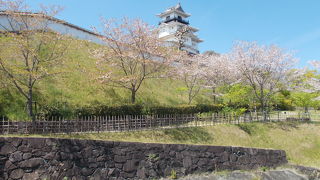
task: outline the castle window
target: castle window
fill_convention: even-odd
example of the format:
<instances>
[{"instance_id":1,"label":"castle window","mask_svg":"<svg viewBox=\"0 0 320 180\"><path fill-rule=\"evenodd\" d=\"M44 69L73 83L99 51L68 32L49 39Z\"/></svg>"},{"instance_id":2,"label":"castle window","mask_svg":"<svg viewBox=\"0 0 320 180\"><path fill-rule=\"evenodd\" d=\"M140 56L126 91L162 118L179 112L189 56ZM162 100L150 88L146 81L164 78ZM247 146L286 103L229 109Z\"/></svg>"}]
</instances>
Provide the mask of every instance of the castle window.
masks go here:
<instances>
[{"instance_id":1,"label":"castle window","mask_svg":"<svg viewBox=\"0 0 320 180\"><path fill-rule=\"evenodd\" d=\"M170 16L168 16L167 15L166 20L169 20L170 18Z\"/></svg>"}]
</instances>

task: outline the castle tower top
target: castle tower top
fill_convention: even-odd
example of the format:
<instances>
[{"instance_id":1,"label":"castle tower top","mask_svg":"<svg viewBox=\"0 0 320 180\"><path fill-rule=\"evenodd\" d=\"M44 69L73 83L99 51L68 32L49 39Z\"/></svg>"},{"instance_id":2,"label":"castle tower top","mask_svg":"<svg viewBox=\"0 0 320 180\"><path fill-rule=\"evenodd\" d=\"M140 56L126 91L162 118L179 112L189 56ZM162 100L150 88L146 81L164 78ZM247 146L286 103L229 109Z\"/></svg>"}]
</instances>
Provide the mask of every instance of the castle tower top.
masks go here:
<instances>
[{"instance_id":1,"label":"castle tower top","mask_svg":"<svg viewBox=\"0 0 320 180\"><path fill-rule=\"evenodd\" d=\"M192 15L190 14L185 12L182 8L180 3L176 4L178 5L169 8L165 11L164 12L157 15L158 17L162 18L172 14L180 15L181 17L186 18Z\"/></svg>"},{"instance_id":2,"label":"castle tower top","mask_svg":"<svg viewBox=\"0 0 320 180\"><path fill-rule=\"evenodd\" d=\"M161 13L157 15L161 20L159 24L159 38L173 45L178 43L181 46L181 41L183 41L182 47L180 47L179 48L188 52L192 54L198 54L199 52L198 47L198 43L202 43L202 40L197 37L194 33L198 31L196 28L189 26L189 21L186 19L191 15L185 12L182 8L180 3L177 4L177 5L169 8L162 13ZM188 29L188 32L184 33L183 37L178 38L177 35L180 30L185 27Z\"/></svg>"}]
</instances>

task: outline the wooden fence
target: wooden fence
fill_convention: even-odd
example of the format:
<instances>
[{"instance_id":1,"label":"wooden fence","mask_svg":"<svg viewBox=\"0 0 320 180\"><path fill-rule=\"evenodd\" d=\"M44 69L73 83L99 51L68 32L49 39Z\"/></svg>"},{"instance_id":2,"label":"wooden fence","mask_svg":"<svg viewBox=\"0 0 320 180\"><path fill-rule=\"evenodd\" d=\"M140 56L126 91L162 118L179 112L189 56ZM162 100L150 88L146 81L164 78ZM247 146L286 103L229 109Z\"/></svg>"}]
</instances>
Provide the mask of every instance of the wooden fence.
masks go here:
<instances>
[{"instance_id":1,"label":"wooden fence","mask_svg":"<svg viewBox=\"0 0 320 180\"><path fill-rule=\"evenodd\" d=\"M61 133L101 132L114 131L112 132L127 131L131 131L152 129L165 128L190 127L205 126L220 124L234 124L256 122L283 121L307 121L311 120L309 114L303 113L279 113L267 114L263 115L258 113L249 113L241 115L216 113L208 115L198 115L194 114L182 115L137 115L115 116L104 116L78 117L70 119L62 118L39 119L34 122L28 121L14 121L3 118L0 123L0 134L38 134Z\"/></svg>"}]
</instances>

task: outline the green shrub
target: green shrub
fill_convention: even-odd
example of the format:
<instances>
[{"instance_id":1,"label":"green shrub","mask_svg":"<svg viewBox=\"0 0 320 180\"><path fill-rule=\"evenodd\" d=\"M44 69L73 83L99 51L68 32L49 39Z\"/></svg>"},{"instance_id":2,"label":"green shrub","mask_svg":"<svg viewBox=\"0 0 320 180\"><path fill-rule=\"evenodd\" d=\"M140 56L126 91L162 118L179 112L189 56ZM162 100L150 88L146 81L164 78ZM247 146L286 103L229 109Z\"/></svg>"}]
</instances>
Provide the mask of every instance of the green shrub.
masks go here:
<instances>
[{"instance_id":1,"label":"green shrub","mask_svg":"<svg viewBox=\"0 0 320 180\"><path fill-rule=\"evenodd\" d=\"M112 116L135 115L147 115L156 114L160 115L167 114L192 114L214 112L218 112L222 110L224 106L219 104L217 105L211 105L201 104L194 106L160 106L144 107L138 104L130 105L111 106L103 105L94 105L76 108L72 107L72 106L65 103L58 103L48 106L43 106L38 114L38 115L46 118L63 117L77 117L100 116Z\"/></svg>"},{"instance_id":2,"label":"green shrub","mask_svg":"<svg viewBox=\"0 0 320 180\"><path fill-rule=\"evenodd\" d=\"M245 108L235 108L227 106L221 109L223 110L220 110L224 113L230 113L234 115L239 116L245 113L246 111L247 113L247 109Z\"/></svg>"},{"instance_id":3,"label":"green shrub","mask_svg":"<svg viewBox=\"0 0 320 180\"><path fill-rule=\"evenodd\" d=\"M196 106L198 110L200 113L209 112L220 112L224 107L225 106L221 104L211 105L203 104L199 104Z\"/></svg>"},{"instance_id":4,"label":"green shrub","mask_svg":"<svg viewBox=\"0 0 320 180\"><path fill-rule=\"evenodd\" d=\"M176 106L172 107L160 106L149 107L146 111L147 114L193 114L200 113L213 112L217 112L221 111L224 106L220 104L216 105L199 104L195 106L190 105L186 106Z\"/></svg>"},{"instance_id":5,"label":"green shrub","mask_svg":"<svg viewBox=\"0 0 320 180\"><path fill-rule=\"evenodd\" d=\"M130 105L112 106L100 105L95 107L93 106L78 108L75 113L76 116L81 116L79 117L88 116L105 116L112 115L110 116L125 115L139 115L143 114L143 106L139 105Z\"/></svg>"},{"instance_id":6,"label":"green shrub","mask_svg":"<svg viewBox=\"0 0 320 180\"><path fill-rule=\"evenodd\" d=\"M197 113L196 107L194 106L179 106L173 107L159 106L156 106L152 107L146 108L146 114L190 114Z\"/></svg>"},{"instance_id":7,"label":"green shrub","mask_svg":"<svg viewBox=\"0 0 320 180\"><path fill-rule=\"evenodd\" d=\"M66 103L58 103L50 105L45 105L40 108L38 113L37 114L38 116L43 117L47 119L49 119L57 117L69 117L73 116L74 112L73 111L74 108L68 104Z\"/></svg>"}]
</instances>

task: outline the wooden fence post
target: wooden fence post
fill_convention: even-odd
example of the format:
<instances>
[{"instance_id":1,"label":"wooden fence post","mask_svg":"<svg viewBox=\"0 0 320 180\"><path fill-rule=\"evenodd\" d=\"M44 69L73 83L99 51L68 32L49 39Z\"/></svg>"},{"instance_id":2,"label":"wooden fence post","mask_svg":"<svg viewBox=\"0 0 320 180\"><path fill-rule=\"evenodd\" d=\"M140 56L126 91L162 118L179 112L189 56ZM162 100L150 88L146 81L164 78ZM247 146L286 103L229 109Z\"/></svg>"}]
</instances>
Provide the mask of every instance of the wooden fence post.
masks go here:
<instances>
[{"instance_id":1,"label":"wooden fence post","mask_svg":"<svg viewBox=\"0 0 320 180\"><path fill-rule=\"evenodd\" d=\"M110 115L105 115L105 129L104 130L105 132L109 131L109 125Z\"/></svg>"},{"instance_id":2,"label":"wooden fence post","mask_svg":"<svg viewBox=\"0 0 320 180\"><path fill-rule=\"evenodd\" d=\"M193 115L195 118L195 124L197 128L198 125L198 117L193 114Z\"/></svg>"},{"instance_id":3,"label":"wooden fence post","mask_svg":"<svg viewBox=\"0 0 320 180\"><path fill-rule=\"evenodd\" d=\"M100 133L100 128L101 116L98 116L98 133Z\"/></svg>"},{"instance_id":4,"label":"wooden fence post","mask_svg":"<svg viewBox=\"0 0 320 180\"><path fill-rule=\"evenodd\" d=\"M11 131L10 124L10 119L7 119L7 131L9 135L10 133L10 129Z\"/></svg>"},{"instance_id":5,"label":"wooden fence post","mask_svg":"<svg viewBox=\"0 0 320 180\"><path fill-rule=\"evenodd\" d=\"M5 130L4 127L5 129L4 122L4 116L2 116L2 134L6 133L5 132Z\"/></svg>"},{"instance_id":6,"label":"wooden fence post","mask_svg":"<svg viewBox=\"0 0 320 180\"><path fill-rule=\"evenodd\" d=\"M125 127L127 123L127 131L131 130L130 129L129 118L131 117L128 115L126 115L125 122ZM125 129L126 131L126 128Z\"/></svg>"}]
</instances>

